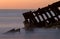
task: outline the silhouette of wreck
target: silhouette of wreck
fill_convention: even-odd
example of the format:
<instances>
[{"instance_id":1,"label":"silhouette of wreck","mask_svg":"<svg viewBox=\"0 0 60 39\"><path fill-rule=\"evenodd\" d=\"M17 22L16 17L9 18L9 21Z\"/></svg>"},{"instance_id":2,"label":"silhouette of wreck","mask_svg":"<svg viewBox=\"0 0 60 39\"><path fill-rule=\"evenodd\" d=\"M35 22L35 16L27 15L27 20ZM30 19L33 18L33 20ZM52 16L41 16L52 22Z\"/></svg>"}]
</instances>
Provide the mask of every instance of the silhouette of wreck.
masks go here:
<instances>
[{"instance_id":1,"label":"silhouette of wreck","mask_svg":"<svg viewBox=\"0 0 60 39\"><path fill-rule=\"evenodd\" d=\"M56 2L43 8L37 8L39 9L35 11L31 11L23 13L24 19L26 20L22 23L24 23L25 29L26 29L29 30L27 29L38 28L43 28L41 27L46 28L53 28L51 27L55 28L53 27L57 28L55 27L60 28L60 8L59 10L60 6L60 1L59 1L57 2Z\"/></svg>"},{"instance_id":2,"label":"silhouette of wreck","mask_svg":"<svg viewBox=\"0 0 60 39\"><path fill-rule=\"evenodd\" d=\"M8 31L5 33L3 34L10 33L20 32L20 27L19 29L12 29Z\"/></svg>"}]
</instances>

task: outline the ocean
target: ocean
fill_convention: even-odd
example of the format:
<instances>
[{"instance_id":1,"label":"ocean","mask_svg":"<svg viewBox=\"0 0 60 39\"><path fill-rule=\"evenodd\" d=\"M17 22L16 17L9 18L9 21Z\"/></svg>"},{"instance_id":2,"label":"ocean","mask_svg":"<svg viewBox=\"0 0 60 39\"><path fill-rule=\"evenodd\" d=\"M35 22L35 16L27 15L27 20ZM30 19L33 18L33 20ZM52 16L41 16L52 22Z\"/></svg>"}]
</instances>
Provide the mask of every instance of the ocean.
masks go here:
<instances>
[{"instance_id":1,"label":"ocean","mask_svg":"<svg viewBox=\"0 0 60 39\"><path fill-rule=\"evenodd\" d=\"M40 28L40 29L37 28L32 31L26 31L23 29L24 25L23 23L24 19L23 14L22 16L23 13L34 9L26 10L28 9L0 9L0 39L60 39L60 29L44 29ZM14 28L16 29L20 28L21 29L20 32L9 33L3 34L6 32Z\"/></svg>"}]
</instances>

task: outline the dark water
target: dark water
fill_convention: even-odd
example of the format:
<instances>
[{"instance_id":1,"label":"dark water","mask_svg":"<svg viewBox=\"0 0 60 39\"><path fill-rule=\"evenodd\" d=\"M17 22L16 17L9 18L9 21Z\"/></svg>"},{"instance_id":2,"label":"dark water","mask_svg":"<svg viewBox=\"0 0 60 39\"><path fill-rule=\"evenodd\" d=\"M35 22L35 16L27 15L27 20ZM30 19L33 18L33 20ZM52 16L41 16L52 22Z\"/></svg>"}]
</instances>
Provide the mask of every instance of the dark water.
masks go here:
<instances>
[{"instance_id":1,"label":"dark water","mask_svg":"<svg viewBox=\"0 0 60 39\"><path fill-rule=\"evenodd\" d=\"M8 33L4 34L2 33L9 30L6 30L9 28L4 28L4 29L1 33L0 31L1 34L0 35L0 39L60 39L60 29L37 29L39 28L32 30L34 31L26 31L23 29L22 28L20 32ZM1 32L2 29L0 29ZM6 31L4 31L4 30L5 30Z\"/></svg>"}]
</instances>

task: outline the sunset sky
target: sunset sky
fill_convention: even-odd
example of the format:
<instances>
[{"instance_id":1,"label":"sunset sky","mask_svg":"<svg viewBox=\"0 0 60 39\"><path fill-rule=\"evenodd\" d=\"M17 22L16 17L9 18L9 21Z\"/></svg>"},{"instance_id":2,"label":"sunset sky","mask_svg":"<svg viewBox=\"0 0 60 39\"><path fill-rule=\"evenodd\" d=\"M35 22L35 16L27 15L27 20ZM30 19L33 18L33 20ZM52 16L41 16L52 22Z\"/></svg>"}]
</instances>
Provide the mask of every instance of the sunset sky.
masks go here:
<instances>
[{"instance_id":1,"label":"sunset sky","mask_svg":"<svg viewBox=\"0 0 60 39\"><path fill-rule=\"evenodd\" d=\"M41 7L47 6L49 4L53 3L57 1L60 1L58 0L0 0L0 9L35 9Z\"/></svg>"}]
</instances>

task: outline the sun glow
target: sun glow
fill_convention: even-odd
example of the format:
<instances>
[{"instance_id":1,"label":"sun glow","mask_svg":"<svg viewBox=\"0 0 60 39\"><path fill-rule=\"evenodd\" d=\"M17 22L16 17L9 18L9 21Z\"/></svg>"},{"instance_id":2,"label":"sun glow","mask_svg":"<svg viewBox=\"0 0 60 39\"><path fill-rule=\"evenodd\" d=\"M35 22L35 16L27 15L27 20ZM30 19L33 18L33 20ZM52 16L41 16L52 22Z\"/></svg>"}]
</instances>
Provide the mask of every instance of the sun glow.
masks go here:
<instances>
[{"instance_id":1,"label":"sun glow","mask_svg":"<svg viewBox=\"0 0 60 39\"><path fill-rule=\"evenodd\" d=\"M42 7L47 6L47 5L57 1L59 0L0 0L0 9L35 9L39 7Z\"/></svg>"}]
</instances>

